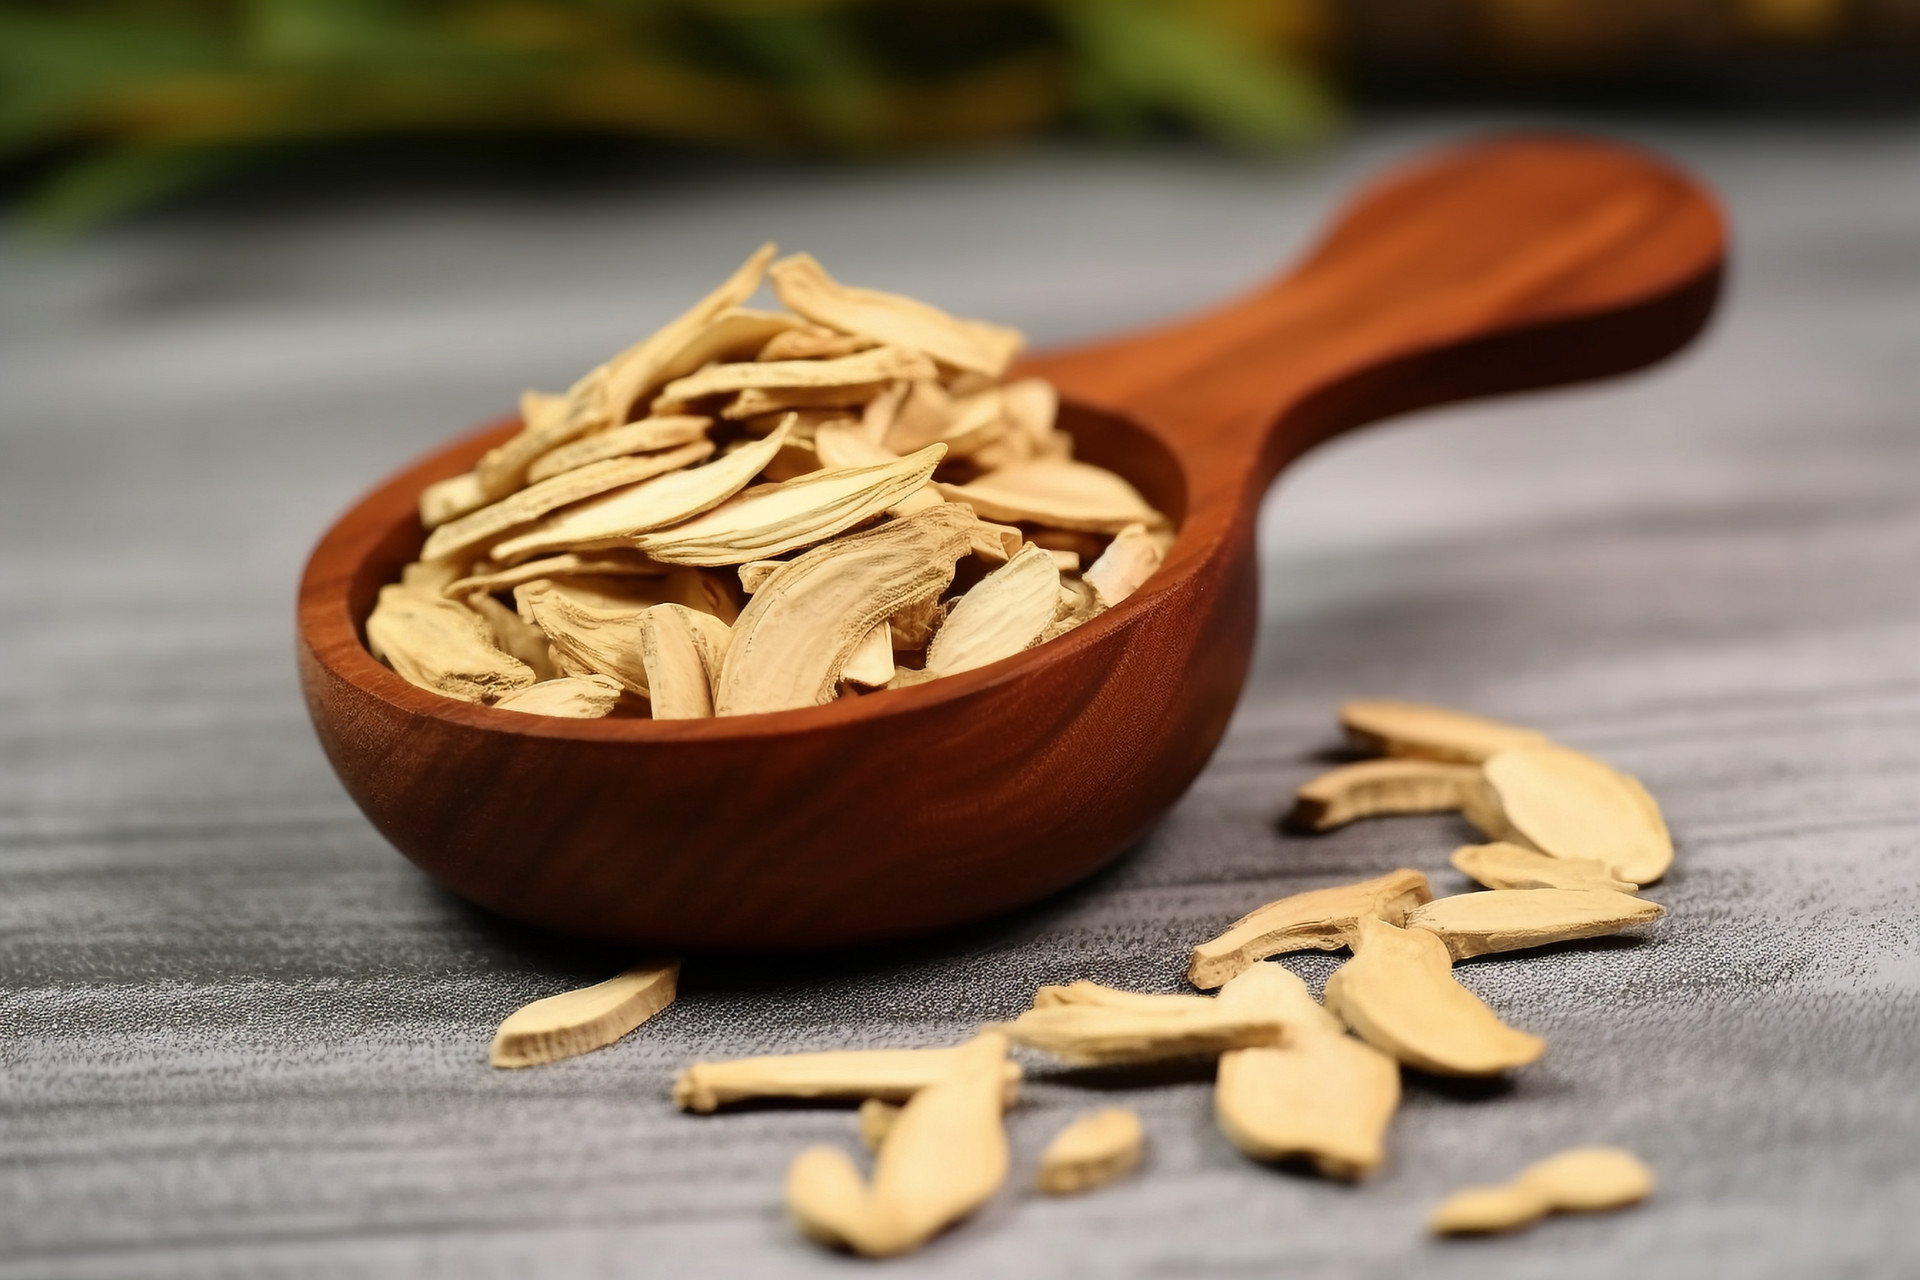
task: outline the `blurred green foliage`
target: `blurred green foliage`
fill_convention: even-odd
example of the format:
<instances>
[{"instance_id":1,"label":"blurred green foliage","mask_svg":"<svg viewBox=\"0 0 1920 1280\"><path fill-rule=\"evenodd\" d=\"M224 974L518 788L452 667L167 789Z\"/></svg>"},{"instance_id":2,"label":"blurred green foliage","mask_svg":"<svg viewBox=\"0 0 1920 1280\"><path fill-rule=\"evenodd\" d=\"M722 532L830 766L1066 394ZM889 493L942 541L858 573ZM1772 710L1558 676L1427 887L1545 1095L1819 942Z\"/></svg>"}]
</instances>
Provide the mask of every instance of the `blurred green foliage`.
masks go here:
<instances>
[{"instance_id":1,"label":"blurred green foliage","mask_svg":"<svg viewBox=\"0 0 1920 1280\"><path fill-rule=\"evenodd\" d=\"M580 133L625 134L745 150L855 155L1021 134L1071 119L1121 133L1173 123L1237 145L1284 146L1320 132L1336 108L1315 67L1328 32L1324 0L0 0L0 162L46 172L24 203L42 224L73 225L97 219L298 141L355 136Z\"/></svg>"}]
</instances>

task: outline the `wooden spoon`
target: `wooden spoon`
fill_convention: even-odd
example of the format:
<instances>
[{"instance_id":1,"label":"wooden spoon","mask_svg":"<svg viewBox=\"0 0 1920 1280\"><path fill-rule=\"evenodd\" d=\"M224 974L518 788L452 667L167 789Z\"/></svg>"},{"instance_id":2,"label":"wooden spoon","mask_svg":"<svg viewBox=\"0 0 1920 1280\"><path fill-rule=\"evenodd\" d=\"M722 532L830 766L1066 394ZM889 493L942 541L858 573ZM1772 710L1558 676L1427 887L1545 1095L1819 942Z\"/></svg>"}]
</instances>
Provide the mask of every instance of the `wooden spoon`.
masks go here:
<instances>
[{"instance_id":1,"label":"wooden spoon","mask_svg":"<svg viewBox=\"0 0 1920 1280\"><path fill-rule=\"evenodd\" d=\"M501 914L569 933L673 949L815 949L921 934L1027 903L1086 875L1140 838L1183 792L1217 746L1244 680L1257 626L1254 520L1262 492L1285 464L1336 432L1421 405L1626 372L1682 348L1712 312L1723 267L1723 227L1712 199L1685 177L1643 153L1595 141L1539 136L1469 145L1397 172L1362 196L1296 272L1254 294L1168 328L1031 360L1070 400L1061 417L1083 457L1122 472L1180 524L1166 565L1129 601L1064 637L1009 660L915 687L774 714L713 720L573 720L528 716L450 700L411 686L368 655L359 632L378 591L422 545L415 503L424 484L461 472L519 424L502 421L424 458L363 499L323 537L306 570L298 604L300 673L319 738L350 793L385 837L446 887Z\"/></svg>"}]
</instances>

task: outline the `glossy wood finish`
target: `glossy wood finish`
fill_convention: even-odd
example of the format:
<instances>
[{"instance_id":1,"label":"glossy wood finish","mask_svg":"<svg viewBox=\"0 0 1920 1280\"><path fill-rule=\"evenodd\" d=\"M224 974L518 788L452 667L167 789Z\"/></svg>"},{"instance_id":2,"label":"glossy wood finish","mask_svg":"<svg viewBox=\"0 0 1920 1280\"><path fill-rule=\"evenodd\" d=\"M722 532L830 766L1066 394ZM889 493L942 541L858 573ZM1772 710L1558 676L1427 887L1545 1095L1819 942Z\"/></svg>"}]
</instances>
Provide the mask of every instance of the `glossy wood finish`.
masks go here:
<instances>
[{"instance_id":1,"label":"glossy wood finish","mask_svg":"<svg viewBox=\"0 0 1920 1280\"><path fill-rule=\"evenodd\" d=\"M316 729L351 795L396 847L451 889L497 912L571 933L674 948L808 949L895 938L949 926L1030 901L1087 874L1137 839L1185 789L1219 741L1246 673L1256 623L1253 523L1260 494L1283 465L1332 433L1423 404L1625 372L1681 348L1711 314L1722 270L1723 230L1712 200L1684 177L1640 152L1572 138L1523 138L1465 147L1393 176L1360 198L1298 271L1249 297L1162 330L1029 362L1074 400L1063 416L1085 457L1120 469L1180 520L1180 537L1162 572L1128 603L1059 640L1014 659L921 686L774 715L703 721L576 721L527 717L444 699L408 685L367 655L358 632L378 589L421 544L413 503L422 484L461 471L516 424L503 421L420 461L367 496L325 536L309 563L299 600L299 666Z\"/></svg>"}]
</instances>

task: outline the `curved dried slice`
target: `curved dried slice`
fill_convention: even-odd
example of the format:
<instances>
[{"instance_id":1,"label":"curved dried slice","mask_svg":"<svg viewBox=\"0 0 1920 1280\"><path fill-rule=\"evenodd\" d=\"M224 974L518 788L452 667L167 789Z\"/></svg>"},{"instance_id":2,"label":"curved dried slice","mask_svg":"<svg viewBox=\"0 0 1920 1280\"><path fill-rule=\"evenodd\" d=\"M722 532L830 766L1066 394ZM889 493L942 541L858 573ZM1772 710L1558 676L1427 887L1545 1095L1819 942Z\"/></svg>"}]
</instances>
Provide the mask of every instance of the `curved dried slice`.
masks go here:
<instances>
[{"instance_id":1,"label":"curved dried slice","mask_svg":"<svg viewBox=\"0 0 1920 1280\"><path fill-rule=\"evenodd\" d=\"M638 617L638 642L654 719L710 718L713 714L712 685L731 637L730 627L714 616L677 604L660 604L644 610Z\"/></svg>"},{"instance_id":2,"label":"curved dried slice","mask_svg":"<svg viewBox=\"0 0 1920 1280\"><path fill-rule=\"evenodd\" d=\"M898 346L881 346L843 357L819 360L749 361L711 365L666 384L655 402L659 404L685 404L711 396L745 391L835 388L884 383L892 381L934 378L938 370L924 353Z\"/></svg>"},{"instance_id":3,"label":"curved dried slice","mask_svg":"<svg viewBox=\"0 0 1920 1280\"><path fill-rule=\"evenodd\" d=\"M563 668L612 677L627 689L644 696L650 692L639 643L639 618L643 607L604 608L582 602L551 581L539 581L516 587L515 598L522 614L545 631Z\"/></svg>"},{"instance_id":4,"label":"curved dried slice","mask_svg":"<svg viewBox=\"0 0 1920 1280\"><path fill-rule=\"evenodd\" d=\"M488 702L537 682L534 670L496 647L489 622L463 604L404 585L394 584L383 587L365 629L369 651L410 683L449 697L476 703Z\"/></svg>"},{"instance_id":5,"label":"curved dried slice","mask_svg":"<svg viewBox=\"0 0 1920 1280\"><path fill-rule=\"evenodd\" d=\"M843 681L871 688L884 687L893 677L896 668L891 630L888 622L882 621L874 626L855 649L841 670L840 677Z\"/></svg>"},{"instance_id":6,"label":"curved dried slice","mask_svg":"<svg viewBox=\"0 0 1920 1280\"><path fill-rule=\"evenodd\" d=\"M537 681L548 681L560 674L551 662L548 638L539 628L490 595L479 594L466 598L465 603L488 622L496 647L524 663L534 672Z\"/></svg>"},{"instance_id":7,"label":"curved dried slice","mask_svg":"<svg viewBox=\"0 0 1920 1280\"><path fill-rule=\"evenodd\" d=\"M850 354L878 345L874 340L856 335L844 334L813 325L800 325L769 340L754 358L761 361L833 358Z\"/></svg>"},{"instance_id":8,"label":"curved dried slice","mask_svg":"<svg viewBox=\"0 0 1920 1280\"><path fill-rule=\"evenodd\" d=\"M610 980L585 988L538 1000L519 1009L502 1023L490 1048L492 1066L515 1068L571 1057L612 1044L665 1008L675 998L679 965L678 960L634 967Z\"/></svg>"},{"instance_id":9,"label":"curved dried slice","mask_svg":"<svg viewBox=\"0 0 1920 1280\"><path fill-rule=\"evenodd\" d=\"M1189 981L1204 990L1217 987L1260 961L1285 952L1303 950L1335 950L1351 945L1359 922L1371 918L1398 924L1409 910L1433 897L1426 877L1418 871L1403 868L1371 880L1297 894L1262 906L1234 923L1223 934L1193 949L1188 972Z\"/></svg>"},{"instance_id":10,"label":"curved dried slice","mask_svg":"<svg viewBox=\"0 0 1920 1280\"><path fill-rule=\"evenodd\" d=\"M497 502L433 529L419 556L426 561L449 561L555 510L680 469L704 459L714 451L711 442L701 441L658 453L610 459L574 469L518 491Z\"/></svg>"},{"instance_id":11,"label":"curved dried slice","mask_svg":"<svg viewBox=\"0 0 1920 1280\"><path fill-rule=\"evenodd\" d=\"M673 1100L680 1109L703 1114L737 1102L774 1099L813 1100L861 1100L873 1098L900 1103L952 1071L959 1047L830 1051L764 1056L716 1062L696 1062L679 1073L673 1085ZM1018 1065L1007 1061L1002 1069L1003 1102L1010 1106L1017 1099L1021 1074Z\"/></svg>"},{"instance_id":12,"label":"curved dried slice","mask_svg":"<svg viewBox=\"0 0 1920 1280\"><path fill-rule=\"evenodd\" d=\"M1037 1186L1042 1192L1055 1195L1080 1193L1110 1184L1139 1166L1144 1152L1145 1139L1138 1113L1126 1108L1107 1108L1082 1114L1055 1135L1041 1155Z\"/></svg>"},{"instance_id":13,"label":"curved dried slice","mask_svg":"<svg viewBox=\"0 0 1920 1280\"><path fill-rule=\"evenodd\" d=\"M468 472L430 484L422 490L419 501L420 517L424 527L431 529L485 506L491 501L475 472Z\"/></svg>"},{"instance_id":14,"label":"curved dried slice","mask_svg":"<svg viewBox=\"0 0 1920 1280\"><path fill-rule=\"evenodd\" d=\"M771 557L828 539L882 512L926 482L944 453L939 445L880 466L814 472L784 484L757 487L691 520L631 538L631 545L658 560L675 563L718 566Z\"/></svg>"},{"instance_id":15,"label":"curved dried slice","mask_svg":"<svg viewBox=\"0 0 1920 1280\"><path fill-rule=\"evenodd\" d=\"M893 450L872 442L868 429L858 421L848 419L822 424L817 428L814 441L821 464L832 469L886 464L898 456Z\"/></svg>"},{"instance_id":16,"label":"curved dried slice","mask_svg":"<svg viewBox=\"0 0 1920 1280\"><path fill-rule=\"evenodd\" d=\"M1482 1002L1453 978L1446 944L1429 932L1400 928L1378 919L1359 920L1354 957L1328 978L1324 1004L1364 1040L1408 1066L1443 1075L1470 1076L1492 1075L1536 1061L1545 1050L1545 1041L1507 1026Z\"/></svg>"},{"instance_id":17,"label":"curved dried slice","mask_svg":"<svg viewBox=\"0 0 1920 1280\"><path fill-rule=\"evenodd\" d=\"M567 676L546 680L503 697L493 705L496 709L556 717L588 719L605 717L613 710L624 690L618 681L603 675Z\"/></svg>"},{"instance_id":18,"label":"curved dried slice","mask_svg":"<svg viewBox=\"0 0 1920 1280\"><path fill-rule=\"evenodd\" d=\"M1629 894L1606 889L1495 889L1440 898L1407 912L1405 928L1426 930L1439 936L1453 960L1609 934L1658 918L1665 913L1660 905Z\"/></svg>"},{"instance_id":19,"label":"curved dried slice","mask_svg":"<svg viewBox=\"0 0 1920 1280\"><path fill-rule=\"evenodd\" d=\"M741 714L820 704L831 700L839 674L859 642L903 605L939 592L951 579L957 559L964 554L972 518L967 512L943 505L865 532L841 538L797 557L763 583L737 621L715 694L716 715Z\"/></svg>"},{"instance_id":20,"label":"curved dried slice","mask_svg":"<svg viewBox=\"0 0 1920 1280\"><path fill-rule=\"evenodd\" d=\"M523 562L517 565L455 579L443 588L443 594L455 599L509 590L530 581L546 578L564 578L582 576L630 576L657 577L669 573L668 567L633 554L609 551L594 553L567 553Z\"/></svg>"},{"instance_id":21,"label":"curved dried slice","mask_svg":"<svg viewBox=\"0 0 1920 1280\"><path fill-rule=\"evenodd\" d=\"M1018 654L1036 642L1053 617L1059 594L1059 574L1049 553L1029 543L1019 553L993 571L953 603L927 646L925 669L945 675L972 669Z\"/></svg>"},{"instance_id":22,"label":"curved dried slice","mask_svg":"<svg viewBox=\"0 0 1920 1280\"><path fill-rule=\"evenodd\" d=\"M1389 700L1352 700L1341 705L1339 719L1358 748L1383 755L1469 763L1479 763L1509 746L1546 742L1545 735L1525 727L1428 704Z\"/></svg>"},{"instance_id":23,"label":"curved dried slice","mask_svg":"<svg viewBox=\"0 0 1920 1280\"><path fill-rule=\"evenodd\" d=\"M1077 1066L1131 1064L1194 1056L1213 1056L1232 1049L1281 1043L1289 1033L1284 997L1275 993L1287 975L1275 965L1241 975L1216 999L1186 1000L1175 997L1145 998L1129 1003L1062 1003L1033 1007L1002 1028L1014 1042L1047 1052Z\"/></svg>"},{"instance_id":24,"label":"curved dried slice","mask_svg":"<svg viewBox=\"0 0 1920 1280\"><path fill-rule=\"evenodd\" d=\"M1242 1049L1221 1056L1215 1094L1216 1119L1223 1133L1240 1150L1253 1159L1270 1162L1305 1158L1324 1176L1351 1181L1371 1173L1384 1161L1384 1134L1401 1098L1399 1063L1364 1042L1341 1033L1336 1022L1334 1033L1291 1038L1283 1046Z\"/></svg>"},{"instance_id":25,"label":"curved dried slice","mask_svg":"<svg viewBox=\"0 0 1920 1280\"><path fill-rule=\"evenodd\" d=\"M1007 383L1000 388L1003 413L1015 429L1038 447L1043 446L1054 433L1059 401L1057 389L1045 378L1031 377Z\"/></svg>"},{"instance_id":26,"label":"curved dried slice","mask_svg":"<svg viewBox=\"0 0 1920 1280\"><path fill-rule=\"evenodd\" d=\"M1154 528L1165 521L1126 480L1102 468L1083 463L1057 459L1039 459L999 469L964 485L941 484L948 501L967 503L984 519L1012 523L1035 523L1063 529L1117 534L1131 524L1141 523Z\"/></svg>"},{"instance_id":27,"label":"curved dried slice","mask_svg":"<svg viewBox=\"0 0 1920 1280\"><path fill-rule=\"evenodd\" d=\"M761 246L726 281L682 315L581 378L564 397L545 397L532 392L522 398L523 431L487 453L475 470L489 497L500 498L520 487L533 460L589 432L624 422L632 405L664 380L661 371L725 313L741 305L756 292L775 249L771 243Z\"/></svg>"},{"instance_id":28,"label":"curved dried slice","mask_svg":"<svg viewBox=\"0 0 1920 1280\"><path fill-rule=\"evenodd\" d=\"M670 448L704 439L712 419L687 414L647 418L599 432L541 455L528 468L527 481L535 483L598 461Z\"/></svg>"},{"instance_id":29,"label":"curved dried slice","mask_svg":"<svg viewBox=\"0 0 1920 1280\"><path fill-rule=\"evenodd\" d=\"M862 1144L867 1150L877 1152L884 1143L898 1117L901 1106L883 1099L870 1097L862 1101L858 1109L857 1117Z\"/></svg>"},{"instance_id":30,"label":"curved dried slice","mask_svg":"<svg viewBox=\"0 0 1920 1280\"><path fill-rule=\"evenodd\" d=\"M1162 564L1165 556L1160 541L1151 534L1144 523L1133 523L1122 529L1081 576L1092 589L1098 606L1103 609L1115 606L1136 592Z\"/></svg>"},{"instance_id":31,"label":"curved dried slice","mask_svg":"<svg viewBox=\"0 0 1920 1280\"><path fill-rule=\"evenodd\" d=\"M809 1237L869 1256L889 1256L911 1251L982 1205L1006 1179L1011 1161L1002 1118L1001 1076L1006 1054L1006 1039L989 1031L955 1050L955 1065L947 1075L914 1095L895 1119L876 1159L871 1185L864 1184L848 1157L836 1148L816 1147L803 1152L790 1168L786 1186L787 1207Z\"/></svg>"},{"instance_id":32,"label":"curved dried slice","mask_svg":"<svg viewBox=\"0 0 1920 1280\"><path fill-rule=\"evenodd\" d=\"M895 649L911 651L924 650L940 617L940 603L935 593L909 603L896 610L889 618L889 627Z\"/></svg>"},{"instance_id":33,"label":"curved dried slice","mask_svg":"<svg viewBox=\"0 0 1920 1280\"><path fill-rule=\"evenodd\" d=\"M1489 889L1608 889L1626 893L1636 892L1639 886L1631 882L1615 878L1605 863L1594 859L1560 858L1515 844L1501 841L1486 844L1462 846L1456 849L1449 860L1453 866Z\"/></svg>"},{"instance_id":34,"label":"curved dried slice","mask_svg":"<svg viewBox=\"0 0 1920 1280\"><path fill-rule=\"evenodd\" d=\"M1522 844L1550 855L1601 861L1618 877L1643 886L1659 880L1669 867L1674 853L1670 836L1656 804L1639 781L1586 754L1553 743L1509 748L1489 758L1483 766L1491 802L1489 812L1467 811L1491 838Z\"/></svg>"},{"instance_id":35,"label":"curved dried slice","mask_svg":"<svg viewBox=\"0 0 1920 1280\"><path fill-rule=\"evenodd\" d=\"M1653 1171L1631 1153L1616 1147L1573 1148L1529 1166L1506 1185L1465 1188L1437 1206L1428 1223L1436 1234L1480 1234L1520 1229L1553 1212L1590 1212L1616 1210L1644 1201L1654 1189Z\"/></svg>"},{"instance_id":36,"label":"curved dried slice","mask_svg":"<svg viewBox=\"0 0 1920 1280\"><path fill-rule=\"evenodd\" d=\"M634 536L687 520L720 504L746 487L785 444L789 431L784 425L765 438L720 457L705 466L675 472L562 512L495 546L491 553L496 560L508 561L554 551L590 549L629 545Z\"/></svg>"},{"instance_id":37,"label":"curved dried slice","mask_svg":"<svg viewBox=\"0 0 1920 1280\"><path fill-rule=\"evenodd\" d=\"M946 365L999 378L1025 343L1024 336L1012 328L958 318L918 300L876 290L846 286L832 279L811 256L802 252L773 264L769 272L774 293L785 306L810 320L833 329L923 351Z\"/></svg>"},{"instance_id":38,"label":"curved dried slice","mask_svg":"<svg viewBox=\"0 0 1920 1280\"><path fill-rule=\"evenodd\" d=\"M1484 782L1476 766L1427 760L1390 758L1362 761L1339 767L1313 778L1299 788L1287 824L1303 830L1322 832L1370 816L1463 810Z\"/></svg>"},{"instance_id":39,"label":"curved dried slice","mask_svg":"<svg viewBox=\"0 0 1920 1280\"><path fill-rule=\"evenodd\" d=\"M1141 993L1119 990L1086 980L1078 980L1069 984L1043 986L1037 989L1032 1004L1033 1009L1065 1005L1090 1005L1157 1012L1169 1009L1205 1009L1213 1006L1215 998L1178 993Z\"/></svg>"}]
</instances>

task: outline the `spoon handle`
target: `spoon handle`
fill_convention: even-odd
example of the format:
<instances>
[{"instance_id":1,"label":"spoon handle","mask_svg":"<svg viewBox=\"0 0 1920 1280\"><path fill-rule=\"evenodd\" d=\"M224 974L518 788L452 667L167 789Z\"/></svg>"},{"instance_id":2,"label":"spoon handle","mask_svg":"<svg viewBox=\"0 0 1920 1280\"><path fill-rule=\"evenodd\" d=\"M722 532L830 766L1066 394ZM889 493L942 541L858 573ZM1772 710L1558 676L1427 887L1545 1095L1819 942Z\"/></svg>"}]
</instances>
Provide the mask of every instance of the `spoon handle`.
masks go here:
<instances>
[{"instance_id":1,"label":"spoon handle","mask_svg":"<svg viewBox=\"0 0 1920 1280\"><path fill-rule=\"evenodd\" d=\"M1241 299L1154 331L1035 358L1029 369L1055 381L1065 397L1129 417L1163 440L1188 467L1194 506L1257 497L1287 461L1339 431L1398 412L1477 395L1571 382L1635 369L1680 349L1703 325L1717 297L1726 237L1716 203L1697 183L1648 154L1619 145L1570 137L1530 136L1478 142L1397 171L1353 201L1314 252L1293 272Z\"/></svg>"}]
</instances>

